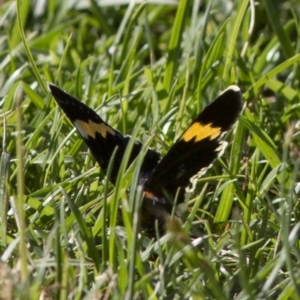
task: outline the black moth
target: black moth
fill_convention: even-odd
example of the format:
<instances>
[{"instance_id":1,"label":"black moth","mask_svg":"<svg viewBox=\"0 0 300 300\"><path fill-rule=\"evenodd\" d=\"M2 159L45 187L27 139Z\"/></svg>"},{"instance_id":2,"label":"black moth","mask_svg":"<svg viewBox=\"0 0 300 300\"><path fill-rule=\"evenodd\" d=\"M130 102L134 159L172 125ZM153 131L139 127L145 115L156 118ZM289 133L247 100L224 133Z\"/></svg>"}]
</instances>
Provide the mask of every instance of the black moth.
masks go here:
<instances>
[{"instance_id":1,"label":"black moth","mask_svg":"<svg viewBox=\"0 0 300 300\"><path fill-rule=\"evenodd\" d=\"M172 211L175 197L177 205L184 202L186 190L190 188L192 183L191 179L202 175L211 165L215 159L223 153L226 143L221 140L222 135L234 124L241 110L241 93L239 87L233 85L228 88L202 111L170 149L162 159L159 153L151 149L147 150L139 175L139 185L143 186L143 196L140 219L141 228L151 236L155 235L155 222L158 222L159 233L163 234L166 229L166 222ZM53 84L49 84L50 91L58 104L77 129L103 171L106 172L113 151L117 146L117 149L110 179L114 185L118 174L119 167L129 140L131 136L125 136L102 120L96 112L71 95L63 91ZM135 141L129 161L129 165L135 159L141 150L143 144L139 141Z\"/></svg>"}]
</instances>

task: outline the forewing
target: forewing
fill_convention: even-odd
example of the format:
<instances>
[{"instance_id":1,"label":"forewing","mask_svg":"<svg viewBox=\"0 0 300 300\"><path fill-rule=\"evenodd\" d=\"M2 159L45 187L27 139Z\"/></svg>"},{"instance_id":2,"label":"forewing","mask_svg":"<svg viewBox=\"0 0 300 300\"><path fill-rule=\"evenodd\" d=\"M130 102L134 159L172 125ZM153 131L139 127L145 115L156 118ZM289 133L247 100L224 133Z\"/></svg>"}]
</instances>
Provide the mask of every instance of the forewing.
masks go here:
<instances>
[{"instance_id":1,"label":"forewing","mask_svg":"<svg viewBox=\"0 0 300 300\"><path fill-rule=\"evenodd\" d=\"M183 191L191 185L191 178L200 176L204 174L208 167L210 167L214 160L223 153L226 143L221 140L222 135L234 124L241 110L241 93L239 87L235 86L231 86L203 110L171 148L166 155L157 166L145 184L145 192L152 193L158 199L170 198L174 199L179 188L177 203L184 202Z\"/></svg>"},{"instance_id":2,"label":"forewing","mask_svg":"<svg viewBox=\"0 0 300 300\"><path fill-rule=\"evenodd\" d=\"M117 130L111 127L98 116L96 112L71 95L63 91L53 84L49 84L49 88L53 96L66 115L74 125L78 131L102 169L106 173L108 165L114 150L117 146L117 150L112 170L111 181L115 183L120 165L127 145L130 137L124 136ZM159 154L150 149L146 154L144 162L141 169L141 175L145 181L156 166L159 160ZM129 165L141 151L142 146L141 142L137 141L134 144L129 161Z\"/></svg>"}]
</instances>

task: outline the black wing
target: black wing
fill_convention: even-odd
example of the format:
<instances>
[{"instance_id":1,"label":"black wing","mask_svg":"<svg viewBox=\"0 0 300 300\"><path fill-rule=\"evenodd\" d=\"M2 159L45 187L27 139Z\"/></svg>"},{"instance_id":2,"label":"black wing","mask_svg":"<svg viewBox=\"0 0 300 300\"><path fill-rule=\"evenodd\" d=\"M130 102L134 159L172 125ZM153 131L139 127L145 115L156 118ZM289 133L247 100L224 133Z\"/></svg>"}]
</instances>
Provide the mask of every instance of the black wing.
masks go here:
<instances>
[{"instance_id":1,"label":"black wing","mask_svg":"<svg viewBox=\"0 0 300 300\"><path fill-rule=\"evenodd\" d=\"M49 88L53 96L66 115L74 125L91 151L96 160L105 173L107 172L108 165L114 150L117 146L117 150L113 166L110 180L114 184L117 177L120 165L128 143L130 138L129 136L124 136L117 130L111 127L98 116L96 112L71 95L63 91L53 84L49 84ZM140 175L141 181L145 181L156 166L160 158L159 154L155 150L148 149L144 159L144 162L141 168ZM130 165L142 149L142 142L136 141L133 147L129 161Z\"/></svg>"},{"instance_id":2,"label":"black wing","mask_svg":"<svg viewBox=\"0 0 300 300\"><path fill-rule=\"evenodd\" d=\"M159 202L164 203L166 198L172 201L178 192L177 204L184 201L185 190L191 186L191 178L203 175L215 159L223 153L226 143L220 140L222 136L235 122L242 108L241 101L241 93L239 87L235 86L230 86L216 99L203 110L171 148L166 155L157 166L145 184L145 194L147 198L154 199Z\"/></svg>"}]
</instances>

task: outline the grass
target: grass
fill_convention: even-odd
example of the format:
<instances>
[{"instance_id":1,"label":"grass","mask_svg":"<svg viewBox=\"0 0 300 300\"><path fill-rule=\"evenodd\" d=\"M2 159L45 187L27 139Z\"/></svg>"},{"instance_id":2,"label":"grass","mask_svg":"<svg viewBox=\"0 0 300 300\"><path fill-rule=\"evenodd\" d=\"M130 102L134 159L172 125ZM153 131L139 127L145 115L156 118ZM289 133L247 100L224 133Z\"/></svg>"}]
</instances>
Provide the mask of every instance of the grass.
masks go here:
<instances>
[{"instance_id":1,"label":"grass","mask_svg":"<svg viewBox=\"0 0 300 300\"><path fill-rule=\"evenodd\" d=\"M299 299L300 295L300 209L299 192L300 44L299 5L297 1L260 1L254 5L252 1L180 1L176 1L122 5L112 0L104 7L96 1L77 2L52 0L39 7L35 1L4 1L0 7L0 103L2 148L0 176L0 299L188 299ZM244 109L237 125L225 138L230 143L224 154L198 182L196 189L188 203L188 209L182 225L175 222L170 224L170 233L155 242L137 234L136 176L141 161L137 160L129 170L122 169L115 187L109 184L85 145L49 94L45 82L53 82L94 108L104 120L125 134L130 134L164 154L196 115L229 84L238 84L243 92ZM117 210L121 202L124 225L116 227Z\"/></svg>"}]
</instances>

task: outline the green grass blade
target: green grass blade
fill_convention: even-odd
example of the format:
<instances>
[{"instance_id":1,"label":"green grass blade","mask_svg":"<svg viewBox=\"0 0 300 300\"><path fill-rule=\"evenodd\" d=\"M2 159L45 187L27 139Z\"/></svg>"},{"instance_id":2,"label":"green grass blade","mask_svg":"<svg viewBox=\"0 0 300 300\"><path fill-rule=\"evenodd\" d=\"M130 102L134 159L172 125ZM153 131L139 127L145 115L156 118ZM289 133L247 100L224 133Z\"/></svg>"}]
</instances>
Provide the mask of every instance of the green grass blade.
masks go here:
<instances>
[{"instance_id":1,"label":"green grass blade","mask_svg":"<svg viewBox=\"0 0 300 300\"><path fill-rule=\"evenodd\" d=\"M241 27L241 24L243 20L249 2L248 0L244 0L239 2L240 5L238 9L237 14L234 20L230 34L226 56L225 64L223 73L223 77L224 79L228 78L229 70L232 63L232 58L236 47L236 43L239 31ZM228 80L227 79L227 83L229 84L233 83Z\"/></svg>"},{"instance_id":2,"label":"green grass blade","mask_svg":"<svg viewBox=\"0 0 300 300\"><path fill-rule=\"evenodd\" d=\"M292 44L290 40L286 34L286 31L284 30L282 25L280 21L280 15L278 9L276 9L276 3L270 0L263 0L267 17L270 24L273 29L273 30L276 35L277 36L286 58L290 58L290 57L294 56L295 52L293 48Z\"/></svg>"},{"instance_id":3,"label":"green grass blade","mask_svg":"<svg viewBox=\"0 0 300 300\"><path fill-rule=\"evenodd\" d=\"M189 7L191 3L189 0L182 0L179 4L177 11L176 17L173 25L171 38L168 46L167 61L165 73L163 82L163 86L168 93L171 89L177 67L178 62L180 55L180 51L182 39L182 35L186 22L189 10Z\"/></svg>"},{"instance_id":4,"label":"green grass blade","mask_svg":"<svg viewBox=\"0 0 300 300\"><path fill-rule=\"evenodd\" d=\"M89 254L92 258L96 269L99 270L99 269L101 265L101 261L98 250L97 249L95 245L95 241L91 231L88 227L81 213L71 198L66 195L66 199L68 203L68 204L72 211L76 219L78 225L80 229L82 235L87 245L88 252ZM64 192L63 189L62 192Z\"/></svg>"},{"instance_id":5,"label":"green grass blade","mask_svg":"<svg viewBox=\"0 0 300 300\"><path fill-rule=\"evenodd\" d=\"M21 14L22 14L21 4L21 0L17 0L17 14L18 18L19 30L24 47L29 61L31 65L37 81L38 81L40 85L43 89L45 93L48 93L48 89L45 83L42 79L35 62L30 50L27 42L26 39L22 24Z\"/></svg>"},{"instance_id":6,"label":"green grass blade","mask_svg":"<svg viewBox=\"0 0 300 300\"><path fill-rule=\"evenodd\" d=\"M221 223L227 221L231 211L232 205L234 198L235 188L235 184L231 183L225 188L218 206L218 209L214 218L214 223ZM240 150L240 146L243 142L244 136L244 130L243 125L239 123L237 127L231 152L230 157L230 165L229 170L232 177L236 176L240 167L240 162L242 154Z\"/></svg>"}]
</instances>

